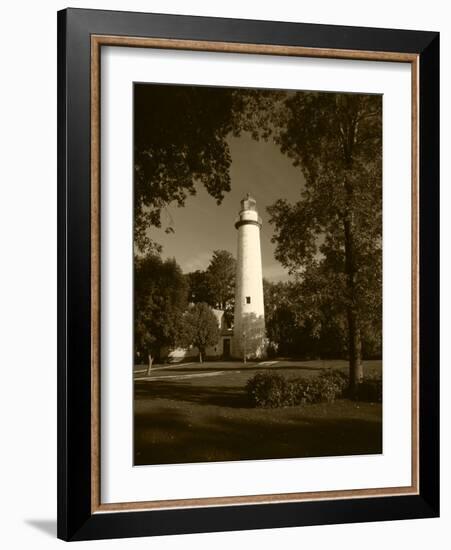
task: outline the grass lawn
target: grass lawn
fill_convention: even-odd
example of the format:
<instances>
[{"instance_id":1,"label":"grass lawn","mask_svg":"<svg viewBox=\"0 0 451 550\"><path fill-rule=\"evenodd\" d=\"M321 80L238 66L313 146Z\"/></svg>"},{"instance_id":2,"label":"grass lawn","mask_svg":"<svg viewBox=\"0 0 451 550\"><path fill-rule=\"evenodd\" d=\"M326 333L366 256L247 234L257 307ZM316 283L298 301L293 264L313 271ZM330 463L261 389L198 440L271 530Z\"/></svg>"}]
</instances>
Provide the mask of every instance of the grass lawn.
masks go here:
<instances>
[{"instance_id":1,"label":"grass lawn","mask_svg":"<svg viewBox=\"0 0 451 550\"><path fill-rule=\"evenodd\" d=\"M291 377L314 376L323 367L348 369L345 361L279 361L274 364L226 362L191 363L154 368L149 378L139 368L135 370L134 394L134 465L200 462L214 461L370 454L382 453L382 405L341 400L331 403L274 409L258 409L250 406L244 389L247 380L257 372L271 369ZM364 362L364 374L381 372L381 361Z\"/></svg>"}]
</instances>

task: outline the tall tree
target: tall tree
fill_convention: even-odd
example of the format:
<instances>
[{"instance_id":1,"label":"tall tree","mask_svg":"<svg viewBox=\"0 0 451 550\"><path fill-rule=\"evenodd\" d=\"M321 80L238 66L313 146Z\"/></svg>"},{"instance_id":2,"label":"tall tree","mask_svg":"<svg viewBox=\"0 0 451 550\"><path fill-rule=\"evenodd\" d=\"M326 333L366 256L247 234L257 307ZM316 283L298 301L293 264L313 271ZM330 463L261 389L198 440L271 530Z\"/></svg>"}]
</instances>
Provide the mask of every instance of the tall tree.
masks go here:
<instances>
[{"instance_id":1,"label":"tall tree","mask_svg":"<svg viewBox=\"0 0 451 550\"><path fill-rule=\"evenodd\" d=\"M263 283L265 314L265 319L266 333L268 338L269 344L268 352L275 354L284 354L289 353L287 343L292 340L292 335L297 333L296 311L299 310L294 303L290 300L289 291L289 283L283 282L270 282L264 278Z\"/></svg>"},{"instance_id":2,"label":"tall tree","mask_svg":"<svg viewBox=\"0 0 451 550\"><path fill-rule=\"evenodd\" d=\"M180 342L183 336L183 315L188 304L188 288L186 280L180 268L174 260L162 261L160 257L150 254L144 257L135 260L134 283L134 311L135 315L134 328L135 351L139 356L148 358L148 375L152 366L154 359L159 359L162 347L174 347Z\"/></svg>"},{"instance_id":3,"label":"tall tree","mask_svg":"<svg viewBox=\"0 0 451 550\"><path fill-rule=\"evenodd\" d=\"M208 275L206 271L197 270L186 274L189 290L189 303L198 303L203 302L207 303L213 307L213 299L211 291L209 284L209 279Z\"/></svg>"},{"instance_id":4,"label":"tall tree","mask_svg":"<svg viewBox=\"0 0 451 550\"><path fill-rule=\"evenodd\" d=\"M210 295L213 301L212 305L217 308L229 312L233 311L234 295L235 289L236 261L233 255L229 252L225 250L215 250L207 270L207 277Z\"/></svg>"},{"instance_id":5,"label":"tall tree","mask_svg":"<svg viewBox=\"0 0 451 550\"><path fill-rule=\"evenodd\" d=\"M317 290L306 286L307 279L301 281L271 282L264 280L265 314L266 330L272 352L281 355L296 356L304 359L323 358L332 356L336 358L344 356L343 342L336 342L332 337L337 335L330 328L336 320L336 316L330 308L327 312L327 316L323 317L322 303L318 299L312 304L312 297L318 297Z\"/></svg>"},{"instance_id":6,"label":"tall tree","mask_svg":"<svg viewBox=\"0 0 451 550\"><path fill-rule=\"evenodd\" d=\"M199 362L202 363L207 347L216 345L219 341L220 337L218 322L213 312L208 304L204 303L198 303L192 305L184 315L184 346L193 345L199 349Z\"/></svg>"},{"instance_id":7,"label":"tall tree","mask_svg":"<svg viewBox=\"0 0 451 550\"><path fill-rule=\"evenodd\" d=\"M318 275L317 281L322 281L321 291L334 293L334 304L346 313L351 390L362 377L362 329L368 318L379 319L381 310L382 188L382 130L382 100L380 96L313 92L289 94L283 102L283 106L272 120L274 136L282 151L292 158L295 165L300 167L306 181L297 203L291 204L284 200L277 201L269 210L275 229L276 257L292 272L303 278Z\"/></svg>"},{"instance_id":8,"label":"tall tree","mask_svg":"<svg viewBox=\"0 0 451 550\"><path fill-rule=\"evenodd\" d=\"M269 344L268 349L268 353L279 355L288 355L292 356L304 354L306 356L310 350L306 349L305 342L301 337L303 328L303 309L300 303L301 298L299 284L291 282L270 282L264 278L263 283L265 310L265 320L266 332Z\"/></svg>"},{"instance_id":9,"label":"tall tree","mask_svg":"<svg viewBox=\"0 0 451 550\"><path fill-rule=\"evenodd\" d=\"M231 160L227 137L230 133L237 132L237 122L241 106L240 93L229 88L213 88L194 86L173 86L153 84L136 84L134 90L134 239L137 252L158 251L162 249L152 238L150 231L152 226L162 227L162 212L171 202L183 207L187 196L196 194L196 184L203 185L219 205L226 192L230 191L230 178L229 171ZM174 231L169 224L165 231Z\"/></svg>"},{"instance_id":10,"label":"tall tree","mask_svg":"<svg viewBox=\"0 0 451 550\"><path fill-rule=\"evenodd\" d=\"M229 252L225 250L215 250L210 261L209 265L205 271L198 270L187 274L187 278L189 286L189 300L194 303L204 302L208 304L213 308L224 310L229 319L233 312L234 306L235 276L236 274L236 261L233 255Z\"/></svg>"}]
</instances>

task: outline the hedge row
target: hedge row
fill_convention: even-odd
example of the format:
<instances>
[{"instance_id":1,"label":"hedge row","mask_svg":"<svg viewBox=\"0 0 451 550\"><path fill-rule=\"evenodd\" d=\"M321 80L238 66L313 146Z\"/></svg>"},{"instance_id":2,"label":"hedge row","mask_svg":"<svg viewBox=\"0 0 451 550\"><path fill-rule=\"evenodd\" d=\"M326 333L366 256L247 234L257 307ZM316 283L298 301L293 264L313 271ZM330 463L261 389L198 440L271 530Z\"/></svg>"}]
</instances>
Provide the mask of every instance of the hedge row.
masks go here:
<instances>
[{"instance_id":1,"label":"hedge row","mask_svg":"<svg viewBox=\"0 0 451 550\"><path fill-rule=\"evenodd\" d=\"M340 370L324 369L318 376L290 379L274 371L258 373L248 380L245 388L253 406L268 408L286 407L324 402L332 402L338 398L347 396L348 376ZM381 378L366 378L357 387L354 398L360 401L382 402L382 382Z\"/></svg>"}]
</instances>

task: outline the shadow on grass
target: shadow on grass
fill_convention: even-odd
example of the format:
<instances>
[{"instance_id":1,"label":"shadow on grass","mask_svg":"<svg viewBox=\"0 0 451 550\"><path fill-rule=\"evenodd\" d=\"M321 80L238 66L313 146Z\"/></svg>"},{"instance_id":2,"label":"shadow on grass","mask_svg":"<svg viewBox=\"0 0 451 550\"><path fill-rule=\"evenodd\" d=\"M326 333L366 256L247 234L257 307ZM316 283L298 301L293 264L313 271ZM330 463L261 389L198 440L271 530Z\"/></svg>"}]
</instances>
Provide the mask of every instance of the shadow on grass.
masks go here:
<instances>
[{"instance_id":1,"label":"shadow on grass","mask_svg":"<svg viewBox=\"0 0 451 550\"><path fill-rule=\"evenodd\" d=\"M279 409L258 409L251 407L243 387L214 386L176 382L155 381L151 383L145 382L135 382L135 465L282 458L334 456L382 453L382 409L380 405L358 404L343 399L334 403Z\"/></svg>"},{"instance_id":2,"label":"shadow on grass","mask_svg":"<svg viewBox=\"0 0 451 550\"><path fill-rule=\"evenodd\" d=\"M166 408L160 408L149 415L136 415L135 420L135 465L203 462L216 461L269 459L373 454L382 452L382 431L380 422L353 418L343 419L332 419L320 418L294 421L289 419L272 424L268 414L262 414L259 419L232 418L210 419L202 425L190 423L184 415Z\"/></svg>"},{"instance_id":3,"label":"shadow on grass","mask_svg":"<svg viewBox=\"0 0 451 550\"><path fill-rule=\"evenodd\" d=\"M135 399L165 399L173 401L181 401L206 406L212 406L235 408L250 408L251 404L244 389L240 387L207 386L193 385L179 382L158 380L152 383L146 382L135 381L134 388Z\"/></svg>"}]
</instances>

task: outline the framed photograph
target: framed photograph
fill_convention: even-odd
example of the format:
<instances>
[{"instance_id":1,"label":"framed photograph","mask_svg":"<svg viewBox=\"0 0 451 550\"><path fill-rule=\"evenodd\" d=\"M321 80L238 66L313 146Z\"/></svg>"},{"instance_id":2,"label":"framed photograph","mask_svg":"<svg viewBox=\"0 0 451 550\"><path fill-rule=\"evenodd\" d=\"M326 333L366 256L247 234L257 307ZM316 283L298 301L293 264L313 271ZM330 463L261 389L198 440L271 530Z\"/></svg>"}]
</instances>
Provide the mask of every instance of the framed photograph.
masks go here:
<instances>
[{"instance_id":1,"label":"framed photograph","mask_svg":"<svg viewBox=\"0 0 451 550\"><path fill-rule=\"evenodd\" d=\"M439 34L430 32L72 9L58 12L58 188L59 198L58 537L77 540L432 517L439 515L439 212Z\"/></svg>"}]
</instances>

